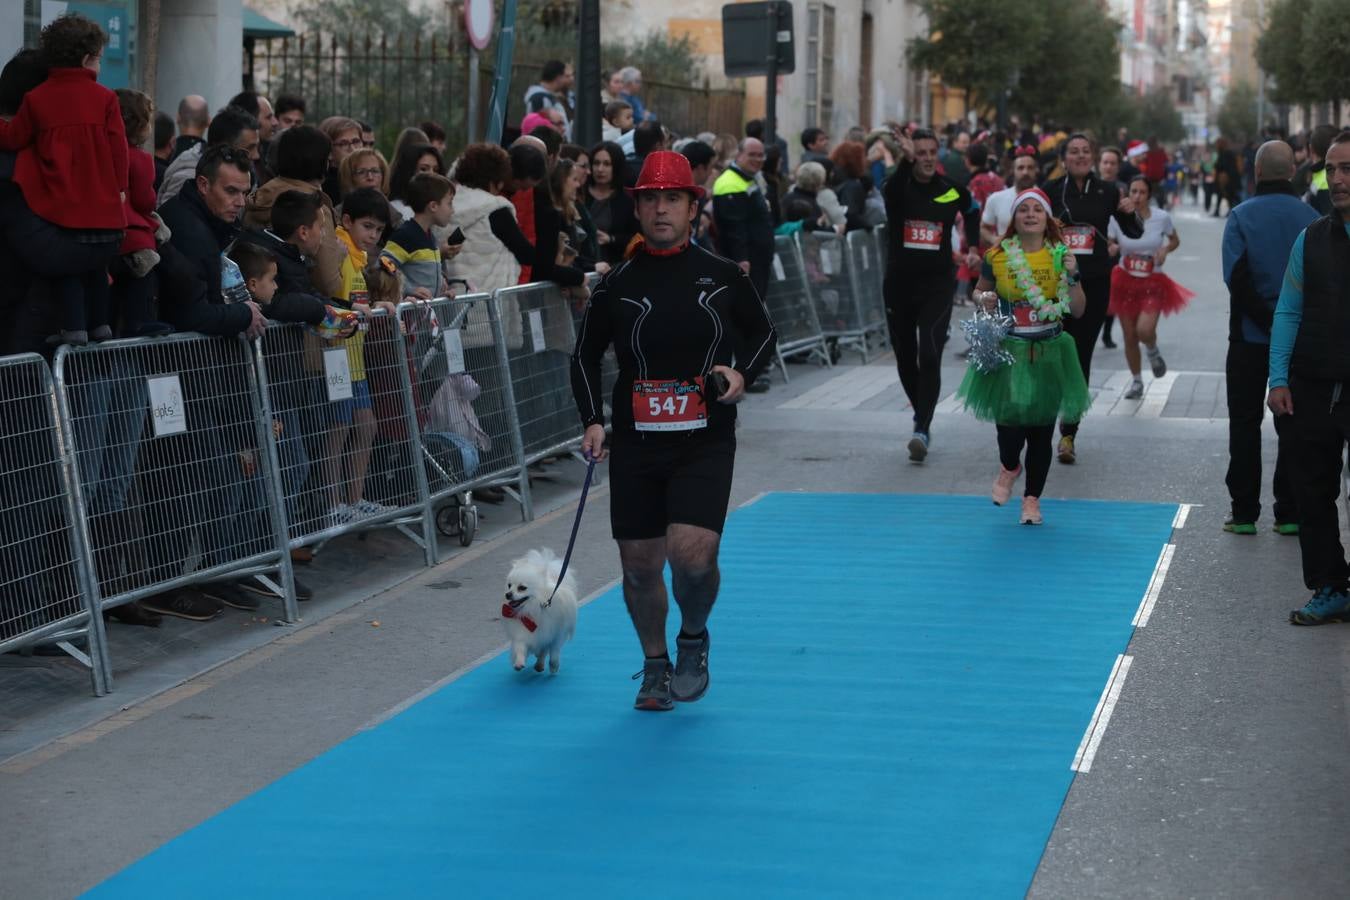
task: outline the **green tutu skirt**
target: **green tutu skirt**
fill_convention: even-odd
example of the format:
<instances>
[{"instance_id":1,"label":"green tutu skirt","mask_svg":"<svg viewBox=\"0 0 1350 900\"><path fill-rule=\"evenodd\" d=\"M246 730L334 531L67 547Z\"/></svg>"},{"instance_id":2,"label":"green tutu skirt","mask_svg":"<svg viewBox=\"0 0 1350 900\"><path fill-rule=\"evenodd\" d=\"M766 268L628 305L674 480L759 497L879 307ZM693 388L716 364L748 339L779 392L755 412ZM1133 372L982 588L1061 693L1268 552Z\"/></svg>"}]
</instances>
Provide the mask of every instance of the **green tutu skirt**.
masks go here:
<instances>
[{"instance_id":1,"label":"green tutu skirt","mask_svg":"<svg viewBox=\"0 0 1350 900\"><path fill-rule=\"evenodd\" d=\"M1009 336L1001 344L1013 357L1015 361L989 374L981 374L971 366L956 394L978 419L998 424L1028 426L1051 424L1059 419L1078 423L1091 404L1091 398L1078 359L1075 342L1066 332L1052 338L1035 342Z\"/></svg>"}]
</instances>

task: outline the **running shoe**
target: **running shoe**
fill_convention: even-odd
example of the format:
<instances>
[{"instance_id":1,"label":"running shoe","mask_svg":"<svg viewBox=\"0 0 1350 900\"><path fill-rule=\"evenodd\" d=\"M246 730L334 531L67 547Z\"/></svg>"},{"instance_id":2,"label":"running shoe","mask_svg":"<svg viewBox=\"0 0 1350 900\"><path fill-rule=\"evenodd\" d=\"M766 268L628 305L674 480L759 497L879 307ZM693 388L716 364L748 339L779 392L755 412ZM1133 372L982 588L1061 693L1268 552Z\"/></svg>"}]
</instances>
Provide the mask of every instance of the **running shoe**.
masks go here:
<instances>
[{"instance_id":1,"label":"running shoe","mask_svg":"<svg viewBox=\"0 0 1350 900\"><path fill-rule=\"evenodd\" d=\"M1110 349L1115 349L1118 345L1113 340L1109 333L1103 333L1102 342L1103 347Z\"/></svg>"},{"instance_id":2,"label":"running shoe","mask_svg":"<svg viewBox=\"0 0 1350 900\"><path fill-rule=\"evenodd\" d=\"M385 513L392 512L394 508L371 501L363 499L350 505L356 517L363 518L375 517Z\"/></svg>"},{"instance_id":3,"label":"running shoe","mask_svg":"<svg viewBox=\"0 0 1350 900\"><path fill-rule=\"evenodd\" d=\"M191 588L182 588L177 590L148 597L139 601L142 606L153 613L196 621L208 621L223 615L223 607L220 603L205 596L198 590Z\"/></svg>"},{"instance_id":4,"label":"running shoe","mask_svg":"<svg viewBox=\"0 0 1350 900\"><path fill-rule=\"evenodd\" d=\"M1161 378L1167 373L1167 366L1160 352L1155 348L1150 348L1147 353L1152 372L1155 378Z\"/></svg>"},{"instance_id":5,"label":"running shoe","mask_svg":"<svg viewBox=\"0 0 1350 900\"><path fill-rule=\"evenodd\" d=\"M248 612L255 612L260 608L261 602L256 596L252 596L241 589L242 585L232 582L215 582L201 586L201 592L207 599L228 606Z\"/></svg>"},{"instance_id":6,"label":"running shoe","mask_svg":"<svg viewBox=\"0 0 1350 900\"><path fill-rule=\"evenodd\" d=\"M1026 525L1041 525L1043 521L1039 503L1039 498L1030 496L1024 496L1022 500L1020 519L1020 523Z\"/></svg>"},{"instance_id":7,"label":"running shoe","mask_svg":"<svg viewBox=\"0 0 1350 900\"><path fill-rule=\"evenodd\" d=\"M1144 386L1141 379L1137 378L1132 381L1130 386L1124 394L1123 398L1129 400L1137 400L1142 398L1144 391Z\"/></svg>"},{"instance_id":8,"label":"running shoe","mask_svg":"<svg viewBox=\"0 0 1350 900\"><path fill-rule=\"evenodd\" d=\"M1058 461L1062 464L1070 465L1076 463L1075 440L1074 435L1062 435L1058 444L1057 453Z\"/></svg>"},{"instance_id":9,"label":"running shoe","mask_svg":"<svg viewBox=\"0 0 1350 900\"><path fill-rule=\"evenodd\" d=\"M261 582L255 579L247 579L237 583L237 587L260 597L272 600L279 599L279 595L275 593ZM297 578L293 578L294 591L297 601L306 602L313 599L314 595L312 589L305 585Z\"/></svg>"},{"instance_id":10,"label":"running shoe","mask_svg":"<svg viewBox=\"0 0 1350 900\"><path fill-rule=\"evenodd\" d=\"M1350 595L1330 587L1324 587L1318 589L1303 608L1291 612L1289 619L1291 624L1308 626L1319 625L1350 620Z\"/></svg>"},{"instance_id":11,"label":"running shoe","mask_svg":"<svg viewBox=\"0 0 1350 900\"><path fill-rule=\"evenodd\" d=\"M1236 520L1231 515L1224 520L1223 529L1224 532L1241 535L1253 535L1257 534L1257 529L1254 522L1245 522Z\"/></svg>"},{"instance_id":12,"label":"running shoe","mask_svg":"<svg viewBox=\"0 0 1350 900\"><path fill-rule=\"evenodd\" d=\"M682 702L695 702L706 693L710 680L708 666L710 638L706 627L702 638L694 639L677 638L676 642L678 650L677 660L670 688L671 695L674 700Z\"/></svg>"},{"instance_id":13,"label":"running shoe","mask_svg":"<svg viewBox=\"0 0 1350 900\"><path fill-rule=\"evenodd\" d=\"M1286 536L1298 536L1300 532L1300 527L1298 522L1276 522L1273 530L1278 534Z\"/></svg>"},{"instance_id":14,"label":"running shoe","mask_svg":"<svg viewBox=\"0 0 1350 900\"><path fill-rule=\"evenodd\" d=\"M930 440L929 435L925 432L919 431L915 431L907 446L909 454L910 461L918 463L923 462L926 457L928 451Z\"/></svg>"},{"instance_id":15,"label":"running shoe","mask_svg":"<svg viewBox=\"0 0 1350 900\"><path fill-rule=\"evenodd\" d=\"M672 698L671 685L674 669L668 659L646 659L643 670L634 674L633 680L642 679L642 684L635 700L635 709L646 711L670 711L674 705Z\"/></svg>"},{"instance_id":16,"label":"running shoe","mask_svg":"<svg viewBox=\"0 0 1350 900\"><path fill-rule=\"evenodd\" d=\"M340 527L349 523L355 518L355 512L353 508L344 503L339 503L332 508L327 515L327 527L334 528Z\"/></svg>"},{"instance_id":17,"label":"running shoe","mask_svg":"<svg viewBox=\"0 0 1350 900\"><path fill-rule=\"evenodd\" d=\"M991 497L994 505L1001 506L1010 499L1013 486L1022 471L1021 464L1014 470L1009 470L1000 465L1000 470L995 480L991 493Z\"/></svg>"}]
</instances>

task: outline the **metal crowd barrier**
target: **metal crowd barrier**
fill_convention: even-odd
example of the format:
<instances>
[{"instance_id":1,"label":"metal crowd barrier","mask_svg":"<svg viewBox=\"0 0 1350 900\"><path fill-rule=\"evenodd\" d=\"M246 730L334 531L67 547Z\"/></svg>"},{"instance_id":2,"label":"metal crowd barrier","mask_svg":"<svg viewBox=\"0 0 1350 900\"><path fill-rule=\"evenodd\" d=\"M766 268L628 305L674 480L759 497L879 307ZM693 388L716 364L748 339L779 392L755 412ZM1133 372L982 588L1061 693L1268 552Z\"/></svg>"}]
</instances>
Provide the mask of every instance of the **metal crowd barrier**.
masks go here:
<instances>
[{"instance_id":1,"label":"metal crowd barrier","mask_svg":"<svg viewBox=\"0 0 1350 900\"><path fill-rule=\"evenodd\" d=\"M399 320L407 341L412 394L431 506L438 521L454 514L461 543L470 542L478 520L468 497L459 496L487 486L500 486L520 504L525 518L531 508L528 479L522 457L520 431L508 371L507 355L497 303L491 295L479 293L421 303L406 303L399 305ZM448 523L441 533L451 531Z\"/></svg>"},{"instance_id":2,"label":"metal crowd barrier","mask_svg":"<svg viewBox=\"0 0 1350 900\"><path fill-rule=\"evenodd\" d=\"M554 284L533 283L496 291L494 295L502 333L501 344L506 348L511 398L518 417L522 465L527 466L560 454L578 454L581 435L570 385L570 357L575 346L576 334L573 305ZM526 515L532 518L532 508Z\"/></svg>"},{"instance_id":3,"label":"metal crowd barrier","mask_svg":"<svg viewBox=\"0 0 1350 900\"><path fill-rule=\"evenodd\" d=\"M843 237L827 232L805 232L798 234L807 281L824 337L839 347L857 349L865 363L870 357L869 341L879 332L884 332L884 318L878 322L873 311L875 303L869 281L861 276L859 259L866 258L859 254L859 240L873 240L867 232L857 231Z\"/></svg>"},{"instance_id":4,"label":"metal crowd barrier","mask_svg":"<svg viewBox=\"0 0 1350 900\"><path fill-rule=\"evenodd\" d=\"M256 346L257 364L265 392L278 460L289 548L320 544L342 534L378 527L395 527L423 549L428 566L436 562L436 542L431 536L432 521L406 350L398 319L379 309L364 319L358 333L348 340L322 340L301 325L271 324Z\"/></svg>"},{"instance_id":5,"label":"metal crowd barrier","mask_svg":"<svg viewBox=\"0 0 1350 900\"><path fill-rule=\"evenodd\" d=\"M90 576L83 551L67 474L69 459L63 440L71 434L58 424L50 369L39 355L25 354L0 358L0 415L5 423L0 435L0 501L5 512L0 518L0 653L14 652L40 643L54 643L90 669L93 693L100 696L108 691L106 642L101 612L88 585ZM71 642L81 636L87 639L88 653L82 652Z\"/></svg>"},{"instance_id":6,"label":"metal crowd barrier","mask_svg":"<svg viewBox=\"0 0 1350 900\"><path fill-rule=\"evenodd\" d=\"M553 284L530 284L496 292L399 305L396 316L377 311L351 339L324 341L303 326L272 323L258 342L183 334L59 349L50 370L39 356L0 357L0 407L7 427L0 439L0 588L0 652L53 642L90 666L96 695L111 689L112 672L101 612L126 603L197 584L255 577L280 599L283 620L298 620L289 550L372 527L397 527L422 546L428 566L437 560L434 527L438 510L471 508L468 492L487 485L503 486L520 502L524 519L533 518L528 467L551 456L576 453L581 436L570 388L570 357L575 341L574 307ZM618 368L611 359L604 372L612 389ZM87 634L88 655L70 642Z\"/></svg>"},{"instance_id":7,"label":"metal crowd barrier","mask_svg":"<svg viewBox=\"0 0 1350 900\"><path fill-rule=\"evenodd\" d=\"M72 443L72 489L88 575L88 601L99 611L201 582L259 577L281 600L283 619L298 619L281 502L273 425L265 408L247 342L182 334L153 340L120 340L82 347L63 346L56 354L53 369L62 431ZM104 653L105 683L112 685L111 663Z\"/></svg>"},{"instance_id":8,"label":"metal crowd barrier","mask_svg":"<svg viewBox=\"0 0 1350 900\"><path fill-rule=\"evenodd\" d=\"M778 334L777 359L785 381L788 377L785 359L801 355L817 358L827 366L832 365L824 334L812 299L801 248L796 236L778 235L775 239L775 255L765 303Z\"/></svg>"}]
</instances>

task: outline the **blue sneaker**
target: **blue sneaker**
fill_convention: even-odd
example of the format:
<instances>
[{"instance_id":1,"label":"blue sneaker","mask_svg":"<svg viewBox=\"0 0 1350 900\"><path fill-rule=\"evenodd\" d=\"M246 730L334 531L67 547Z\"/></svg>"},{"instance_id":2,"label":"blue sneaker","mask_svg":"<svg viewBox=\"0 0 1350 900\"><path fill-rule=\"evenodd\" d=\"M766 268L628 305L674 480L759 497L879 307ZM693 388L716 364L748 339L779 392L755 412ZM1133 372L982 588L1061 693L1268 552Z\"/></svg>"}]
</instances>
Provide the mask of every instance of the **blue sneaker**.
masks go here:
<instances>
[{"instance_id":1,"label":"blue sneaker","mask_svg":"<svg viewBox=\"0 0 1350 900\"><path fill-rule=\"evenodd\" d=\"M909 454L910 461L918 463L923 462L926 457L930 441L929 435L925 432L921 431L915 431L907 446Z\"/></svg>"},{"instance_id":2,"label":"blue sneaker","mask_svg":"<svg viewBox=\"0 0 1350 900\"><path fill-rule=\"evenodd\" d=\"M1289 620L1291 624L1310 626L1339 622L1350 620L1350 594L1328 587L1318 589L1303 608L1291 612Z\"/></svg>"}]
</instances>

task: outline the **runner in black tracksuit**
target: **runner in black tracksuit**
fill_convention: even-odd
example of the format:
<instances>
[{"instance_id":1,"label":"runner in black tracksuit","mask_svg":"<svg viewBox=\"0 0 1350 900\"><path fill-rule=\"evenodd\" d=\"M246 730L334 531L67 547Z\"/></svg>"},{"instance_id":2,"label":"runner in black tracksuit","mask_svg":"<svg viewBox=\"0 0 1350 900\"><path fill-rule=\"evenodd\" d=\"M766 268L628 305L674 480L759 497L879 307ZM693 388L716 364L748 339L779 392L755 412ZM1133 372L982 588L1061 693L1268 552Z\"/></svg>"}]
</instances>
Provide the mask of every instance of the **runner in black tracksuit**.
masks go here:
<instances>
[{"instance_id":1,"label":"runner in black tracksuit","mask_svg":"<svg viewBox=\"0 0 1350 900\"><path fill-rule=\"evenodd\" d=\"M1089 379L1093 352L1108 309L1112 260L1107 251L1107 229L1109 220L1114 217L1123 233L1132 239L1143 235L1143 225L1127 196L1123 197L1115 183L1103 183L1092 173L1093 151L1089 138L1073 134L1066 143L1065 159L1066 175L1046 183L1043 189L1050 198L1055 216L1062 224L1067 242L1077 257L1087 304L1083 316L1065 322L1065 330L1074 337L1084 378ZM1074 437L1078 430L1078 422L1062 422L1058 456L1061 463L1074 463L1076 456Z\"/></svg>"},{"instance_id":2,"label":"runner in black tracksuit","mask_svg":"<svg viewBox=\"0 0 1350 900\"><path fill-rule=\"evenodd\" d=\"M931 422L940 394L940 365L951 317L956 267L953 257L951 234L957 215L963 213L966 247L980 246L978 206L965 189L935 171L938 141L931 131L919 130L901 143L903 156L895 173L885 182L884 195L888 225L888 256L884 292L888 328L902 386L914 410L914 433L909 443L910 460L921 462L927 454Z\"/></svg>"}]
</instances>

